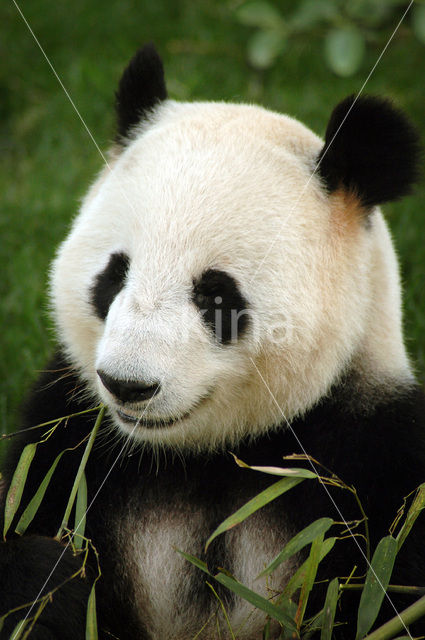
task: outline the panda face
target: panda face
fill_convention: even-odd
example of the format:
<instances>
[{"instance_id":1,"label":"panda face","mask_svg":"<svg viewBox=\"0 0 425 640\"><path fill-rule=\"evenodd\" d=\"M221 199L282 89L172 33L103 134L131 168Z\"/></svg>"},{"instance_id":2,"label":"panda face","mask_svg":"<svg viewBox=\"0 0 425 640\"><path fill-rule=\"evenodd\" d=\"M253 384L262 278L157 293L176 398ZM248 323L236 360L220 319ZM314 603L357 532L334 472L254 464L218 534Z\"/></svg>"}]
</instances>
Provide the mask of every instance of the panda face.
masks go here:
<instances>
[{"instance_id":1,"label":"panda face","mask_svg":"<svg viewBox=\"0 0 425 640\"><path fill-rule=\"evenodd\" d=\"M300 123L257 107L209 103L179 104L166 100L114 158L89 191L71 231L59 251L52 270L52 302L60 339L94 396L107 404L116 427L140 441L180 447L213 448L264 432L312 406L328 390L360 348L365 336L373 291L370 256L379 238L385 254L386 230L377 211L372 231L362 223L358 204L339 191L330 197L312 170L323 143Z\"/></svg>"}]
</instances>

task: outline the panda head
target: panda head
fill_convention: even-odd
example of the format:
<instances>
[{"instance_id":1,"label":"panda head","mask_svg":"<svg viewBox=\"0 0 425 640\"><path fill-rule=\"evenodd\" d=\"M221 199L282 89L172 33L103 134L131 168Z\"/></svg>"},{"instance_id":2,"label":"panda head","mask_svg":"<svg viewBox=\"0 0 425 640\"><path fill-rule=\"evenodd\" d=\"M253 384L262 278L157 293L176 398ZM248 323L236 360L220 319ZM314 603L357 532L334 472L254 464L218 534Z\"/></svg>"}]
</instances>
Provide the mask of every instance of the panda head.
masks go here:
<instances>
[{"instance_id":1,"label":"panda head","mask_svg":"<svg viewBox=\"0 0 425 640\"><path fill-rule=\"evenodd\" d=\"M386 226L376 205L407 193L416 176L418 145L416 134L403 115L384 100L369 97L344 100L332 113L324 142L298 121L255 106L218 103L179 103L167 99L161 62L152 45L139 50L123 74L117 94L118 140L105 167L87 195L69 235L60 248L52 268L51 295L59 337L71 361L95 397L105 403L116 426L140 441L186 448L214 448L265 432L308 410L349 372L355 374L358 388L367 389L395 378L412 378L402 342L397 266Z\"/></svg>"}]
</instances>

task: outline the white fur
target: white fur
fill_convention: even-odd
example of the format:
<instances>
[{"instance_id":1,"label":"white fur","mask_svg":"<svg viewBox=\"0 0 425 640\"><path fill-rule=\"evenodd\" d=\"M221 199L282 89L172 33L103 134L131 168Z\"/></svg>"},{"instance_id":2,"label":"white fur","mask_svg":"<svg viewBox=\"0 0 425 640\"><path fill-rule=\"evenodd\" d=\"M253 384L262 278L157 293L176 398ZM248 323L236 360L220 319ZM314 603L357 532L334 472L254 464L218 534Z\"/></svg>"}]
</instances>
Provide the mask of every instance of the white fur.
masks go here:
<instances>
[{"instance_id":1,"label":"white fur","mask_svg":"<svg viewBox=\"0 0 425 640\"><path fill-rule=\"evenodd\" d=\"M170 638L177 640L186 640L193 637L206 624L201 636L205 640L217 639L217 616L223 639L231 637L218 603L212 594L207 608L196 599L196 594L204 591L203 583L205 577L178 553L176 549L183 550L198 557L202 555L202 541L206 538L207 515L204 510L190 504L178 495L173 497L172 504L156 504L144 509L143 517L133 515L139 511L130 509L128 519L121 524L122 547L125 551L125 565L131 577L137 599L135 605L141 623L148 631L149 637L157 639ZM266 598L270 598L283 589L296 567L296 562L293 558L285 562L269 577L258 578L259 574L273 559L289 539L283 531L271 530L262 513L257 513L226 535L226 547L232 550L234 565L234 575L246 586ZM240 597L236 597L226 611L230 625L237 638L241 640L252 640L260 637L264 624L264 614ZM281 629L276 623L273 627L277 638Z\"/></svg>"},{"instance_id":2,"label":"white fur","mask_svg":"<svg viewBox=\"0 0 425 640\"><path fill-rule=\"evenodd\" d=\"M282 421L282 411L289 420L308 409L325 394L351 361L365 379L411 378L402 338L397 264L383 217L377 209L372 216L372 229L366 229L358 205L338 193L328 197L317 176L311 174L323 141L297 121L253 106L212 103L179 104L169 100L158 108L151 122L144 125L121 154L114 153L111 171L106 167L89 192L70 233L60 249L52 269L51 293L58 333L70 357L97 396L109 406L118 426L138 439L176 447L215 448L248 434L259 435ZM235 278L250 306L251 326L246 337L226 347L215 344L191 300L192 280L210 267L226 271ZM190 414L171 426L158 429L128 426L114 415L115 402L96 376L98 367L117 378L161 381L163 390L148 403L130 407L128 413L164 420ZM97 274L107 265L111 252L124 251L131 259L128 283L116 297L104 323L96 317L90 302L90 289Z\"/></svg>"}]
</instances>

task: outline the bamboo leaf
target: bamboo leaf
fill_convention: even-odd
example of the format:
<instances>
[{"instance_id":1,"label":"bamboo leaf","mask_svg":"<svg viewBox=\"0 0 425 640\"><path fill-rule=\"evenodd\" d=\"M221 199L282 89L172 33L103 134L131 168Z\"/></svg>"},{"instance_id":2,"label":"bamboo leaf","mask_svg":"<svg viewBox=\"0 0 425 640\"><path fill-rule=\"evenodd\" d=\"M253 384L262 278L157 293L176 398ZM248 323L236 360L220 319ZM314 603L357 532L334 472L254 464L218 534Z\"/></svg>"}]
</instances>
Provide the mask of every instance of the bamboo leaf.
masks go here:
<instances>
[{"instance_id":1,"label":"bamboo leaf","mask_svg":"<svg viewBox=\"0 0 425 640\"><path fill-rule=\"evenodd\" d=\"M74 544L76 549L81 549L83 545L86 521L87 501L87 484L85 472L83 472L78 488L76 502L74 532Z\"/></svg>"},{"instance_id":2,"label":"bamboo leaf","mask_svg":"<svg viewBox=\"0 0 425 640\"><path fill-rule=\"evenodd\" d=\"M268 620L263 630L262 639L263 640L271 640L271 630L270 632L271 626L271 622L272 621Z\"/></svg>"},{"instance_id":3,"label":"bamboo leaf","mask_svg":"<svg viewBox=\"0 0 425 640\"><path fill-rule=\"evenodd\" d=\"M8 530L12 522L20 503L29 469L37 448L37 443L31 443L26 445L22 452L18 463L14 473L12 479L6 498L4 518L3 538L5 539Z\"/></svg>"},{"instance_id":4,"label":"bamboo leaf","mask_svg":"<svg viewBox=\"0 0 425 640\"><path fill-rule=\"evenodd\" d=\"M369 631L376 619L382 604L383 599L387 590L392 572L397 552L397 542L392 536L388 536L380 540L377 546L367 573L364 587L361 595L358 614L356 640L361 640Z\"/></svg>"},{"instance_id":5,"label":"bamboo leaf","mask_svg":"<svg viewBox=\"0 0 425 640\"><path fill-rule=\"evenodd\" d=\"M327 532L334 522L331 518L321 518L312 523L297 534L286 544L284 548L260 574L258 577L262 577L271 573L282 563L305 547L321 534Z\"/></svg>"},{"instance_id":6,"label":"bamboo leaf","mask_svg":"<svg viewBox=\"0 0 425 640\"><path fill-rule=\"evenodd\" d=\"M91 590L88 601L86 619L86 629L85 640L98 640L97 616L96 612L96 608L95 583L94 583Z\"/></svg>"},{"instance_id":7,"label":"bamboo leaf","mask_svg":"<svg viewBox=\"0 0 425 640\"><path fill-rule=\"evenodd\" d=\"M203 561L190 554L184 552L178 549L176 549L178 553L195 566L206 573L212 577L213 577L211 573L209 571L206 563Z\"/></svg>"},{"instance_id":8,"label":"bamboo leaf","mask_svg":"<svg viewBox=\"0 0 425 640\"><path fill-rule=\"evenodd\" d=\"M313 587L320 561L321 548L324 541L324 534L322 533L313 540L309 556L306 562L306 568L304 580L301 589L298 608L296 617L297 623L297 628L300 629L303 622L306 609L310 593Z\"/></svg>"},{"instance_id":9,"label":"bamboo leaf","mask_svg":"<svg viewBox=\"0 0 425 640\"><path fill-rule=\"evenodd\" d=\"M95 424L92 430L81 460L68 501L61 525L56 536L59 540L64 529L68 526L68 522L71 512L78 490L80 482L86 466L89 455L105 412L105 408L103 405L99 411Z\"/></svg>"},{"instance_id":10,"label":"bamboo leaf","mask_svg":"<svg viewBox=\"0 0 425 640\"><path fill-rule=\"evenodd\" d=\"M339 582L338 578L334 578L330 583L327 590L323 612L321 636L321 640L332 640L332 634L338 598L339 592Z\"/></svg>"},{"instance_id":11,"label":"bamboo leaf","mask_svg":"<svg viewBox=\"0 0 425 640\"><path fill-rule=\"evenodd\" d=\"M302 468L285 468L270 466L253 466L249 465L238 458L232 453L236 463L241 467L273 475L288 477L297 477L307 479L316 479L320 477L316 474L308 469Z\"/></svg>"},{"instance_id":12,"label":"bamboo leaf","mask_svg":"<svg viewBox=\"0 0 425 640\"><path fill-rule=\"evenodd\" d=\"M294 623L281 608L277 606L231 577L222 573L218 573L214 577L215 580L247 601L258 609L263 611L272 618L278 621L285 626L290 628L291 630L296 631L296 627Z\"/></svg>"},{"instance_id":13,"label":"bamboo leaf","mask_svg":"<svg viewBox=\"0 0 425 640\"><path fill-rule=\"evenodd\" d=\"M301 586L305 578L306 572L307 570L308 558L298 569L296 572L288 582L283 591L282 596L290 598ZM332 549L337 539L336 537L331 537L324 540L320 550L320 558L319 562L321 562L324 558Z\"/></svg>"},{"instance_id":14,"label":"bamboo leaf","mask_svg":"<svg viewBox=\"0 0 425 640\"><path fill-rule=\"evenodd\" d=\"M211 584L207 581L206 583L213 593L219 604L221 609L231 636L232 640L236 640L227 611L225 606L222 600L217 593L212 584Z\"/></svg>"},{"instance_id":15,"label":"bamboo leaf","mask_svg":"<svg viewBox=\"0 0 425 640\"><path fill-rule=\"evenodd\" d=\"M8 637L12 640L21 640L25 631L26 627L29 625L32 620L33 619L27 618L26 618L19 621L13 630L10 636Z\"/></svg>"},{"instance_id":16,"label":"bamboo leaf","mask_svg":"<svg viewBox=\"0 0 425 640\"><path fill-rule=\"evenodd\" d=\"M399 551L401 547L411 530L417 518L422 510L425 506L425 483L422 483L418 488L414 499L407 514L406 518L396 538L398 546L396 551Z\"/></svg>"},{"instance_id":17,"label":"bamboo leaf","mask_svg":"<svg viewBox=\"0 0 425 640\"><path fill-rule=\"evenodd\" d=\"M19 535L23 535L35 516L43 499L55 469L65 450L57 456L33 497L23 512L15 530Z\"/></svg>"},{"instance_id":18,"label":"bamboo leaf","mask_svg":"<svg viewBox=\"0 0 425 640\"><path fill-rule=\"evenodd\" d=\"M227 518L220 524L207 541L205 549L206 551L213 540L219 535L239 524L251 515L261 508L287 491L291 489L304 480L304 478L294 477L296 478L287 478L285 477L267 488L250 500L233 514Z\"/></svg>"},{"instance_id":19,"label":"bamboo leaf","mask_svg":"<svg viewBox=\"0 0 425 640\"><path fill-rule=\"evenodd\" d=\"M196 567L215 579L215 580L246 600L261 610L265 611L269 616L281 622L295 632L296 630L295 625L289 614L285 612L286 600L278 607L269 601L239 582L229 574L221 572L215 575L211 575L205 562L192 555L177 549L177 552Z\"/></svg>"}]
</instances>

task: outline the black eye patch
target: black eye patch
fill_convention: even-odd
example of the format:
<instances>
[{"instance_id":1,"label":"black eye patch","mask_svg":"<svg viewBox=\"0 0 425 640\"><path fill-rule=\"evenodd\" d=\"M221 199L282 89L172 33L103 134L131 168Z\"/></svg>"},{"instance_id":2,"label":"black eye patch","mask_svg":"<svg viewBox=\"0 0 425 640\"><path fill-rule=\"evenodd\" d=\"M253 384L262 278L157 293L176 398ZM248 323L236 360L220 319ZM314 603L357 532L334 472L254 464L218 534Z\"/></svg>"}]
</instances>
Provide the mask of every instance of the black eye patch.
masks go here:
<instances>
[{"instance_id":1,"label":"black eye patch","mask_svg":"<svg viewBox=\"0 0 425 640\"><path fill-rule=\"evenodd\" d=\"M225 344L235 341L242 336L249 324L249 311L247 302L241 293L235 279L224 271L209 269L203 273L201 277L193 282L193 292L192 297L193 301L200 311L204 322L210 328L218 342Z\"/></svg>"},{"instance_id":2,"label":"black eye patch","mask_svg":"<svg viewBox=\"0 0 425 640\"><path fill-rule=\"evenodd\" d=\"M111 255L108 263L104 270L96 276L95 282L90 291L90 300L99 318L103 320L106 318L110 306L116 296L124 286L125 280L128 271L130 259L125 253L115 253Z\"/></svg>"}]
</instances>

